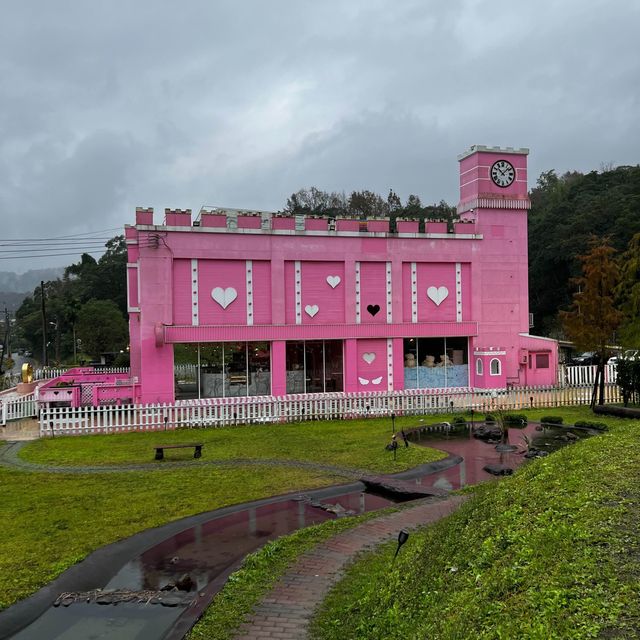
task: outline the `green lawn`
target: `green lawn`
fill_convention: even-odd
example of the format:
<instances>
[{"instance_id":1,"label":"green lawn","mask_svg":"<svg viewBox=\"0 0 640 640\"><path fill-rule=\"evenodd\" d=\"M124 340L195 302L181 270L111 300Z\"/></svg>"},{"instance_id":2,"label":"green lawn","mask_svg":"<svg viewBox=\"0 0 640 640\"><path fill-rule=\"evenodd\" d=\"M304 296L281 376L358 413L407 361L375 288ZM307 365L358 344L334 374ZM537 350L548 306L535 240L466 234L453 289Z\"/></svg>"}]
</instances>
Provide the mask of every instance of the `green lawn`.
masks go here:
<instances>
[{"instance_id":1,"label":"green lawn","mask_svg":"<svg viewBox=\"0 0 640 640\"><path fill-rule=\"evenodd\" d=\"M63 437L37 440L25 447L20 454L23 459L38 463L60 465L104 465L146 463L153 462L155 444L199 442L205 443L202 460L271 459L302 460L381 472L400 471L444 457L440 453L424 448L412 447L398 451L398 460L394 464L393 456L384 450L391 437L391 420L387 418L345 421L319 421L290 424L196 429L180 429L175 431ZM396 428L402 428L442 420L442 416L425 418L409 417L396 419ZM166 460L192 460L193 450L179 449L165 451Z\"/></svg>"},{"instance_id":2,"label":"green lawn","mask_svg":"<svg viewBox=\"0 0 640 640\"><path fill-rule=\"evenodd\" d=\"M471 499L453 516L411 536L395 564L391 563L394 543L360 557L329 596L314 623L313 637L321 640L386 638L473 639L631 638L640 636L640 544L638 533L640 510L640 421L596 417L612 426L609 433L582 441L523 467L511 478L477 487ZM590 417L585 409L526 411L531 419L545 413L565 416L565 423Z\"/></svg>"}]
</instances>

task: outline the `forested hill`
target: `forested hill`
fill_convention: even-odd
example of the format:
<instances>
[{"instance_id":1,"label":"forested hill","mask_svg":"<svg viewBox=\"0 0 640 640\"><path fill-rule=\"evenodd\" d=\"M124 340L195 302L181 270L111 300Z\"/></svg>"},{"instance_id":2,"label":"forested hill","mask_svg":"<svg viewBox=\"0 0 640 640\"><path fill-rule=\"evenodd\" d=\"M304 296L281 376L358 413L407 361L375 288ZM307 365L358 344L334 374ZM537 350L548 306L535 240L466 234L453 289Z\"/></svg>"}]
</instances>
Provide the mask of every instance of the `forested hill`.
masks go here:
<instances>
[{"instance_id":1,"label":"forested hill","mask_svg":"<svg viewBox=\"0 0 640 640\"><path fill-rule=\"evenodd\" d=\"M554 171L544 172L531 192L532 207L529 216L529 253L530 311L534 313L535 333L557 337L561 336L557 313L559 309L566 309L570 303L573 291L570 280L581 272L578 256L586 253L590 236L595 235L599 237L609 236L612 245L621 253L626 249L633 235L640 232L640 166L623 166L609 170L582 174L574 172L558 177Z\"/></svg>"}]
</instances>

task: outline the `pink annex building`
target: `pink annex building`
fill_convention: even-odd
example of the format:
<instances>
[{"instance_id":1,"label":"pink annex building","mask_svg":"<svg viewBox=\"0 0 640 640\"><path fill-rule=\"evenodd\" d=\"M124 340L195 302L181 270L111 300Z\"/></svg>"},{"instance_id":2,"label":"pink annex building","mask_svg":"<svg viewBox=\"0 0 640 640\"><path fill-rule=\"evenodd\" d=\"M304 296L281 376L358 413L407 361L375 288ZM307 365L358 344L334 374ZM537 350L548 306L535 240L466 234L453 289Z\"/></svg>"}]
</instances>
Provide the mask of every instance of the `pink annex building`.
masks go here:
<instances>
[{"instance_id":1,"label":"pink annex building","mask_svg":"<svg viewBox=\"0 0 640 640\"><path fill-rule=\"evenodd\" d=\"M392 234L387 219L333 219L205 208L194 221L190 210L165 210L164 225L154 225L152 209L136 209L136 225L126 227L131 366L137 400L144 403L173 402L179 390L174 372L174 352L192 352L198 375L191 397L281 396L286 394L464 388L497 389L509 386L551 385L556 382L557 342L528 335L527 211L530 206L527 187L527 149L474 146L460 156L460 221L448 229L446 223L399 220Z\"/></svg>"}]
</instances>

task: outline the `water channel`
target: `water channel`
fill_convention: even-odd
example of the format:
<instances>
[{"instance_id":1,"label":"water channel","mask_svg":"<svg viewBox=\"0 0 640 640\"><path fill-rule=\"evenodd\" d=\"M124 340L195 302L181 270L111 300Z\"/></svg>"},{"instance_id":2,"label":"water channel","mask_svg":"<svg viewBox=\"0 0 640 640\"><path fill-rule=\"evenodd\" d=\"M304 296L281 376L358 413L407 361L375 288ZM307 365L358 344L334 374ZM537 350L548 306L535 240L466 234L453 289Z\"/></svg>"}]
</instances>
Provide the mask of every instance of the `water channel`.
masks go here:
<instances>
[{"instance_id":1,"label":"water channel","mask_svg":"<svg viewBox=\"0 0 640 640\"><path fill-rule=\"evenodd\" d=\"M215 512L205 521L182 531L149 548L120 567L115 567L111 579L105 584L98 584L93 588L105 590L126 590L150 595L148 601L97 603L95 598L70 600L60 606L52 606L33 622L13 636L4 636L0 629L0 638L10 637L16 640L172 640L182 638L221 588L229 575L240 565L244 557L271 540L337 516L328 505L335 505L339 515L377 510L393 504L391 498L363 491L361 482L344 487L328 488L302 496L279 497L258 506L238 507L231 512L216 516ZM470 428L457 432L414 434L412 446L421 445L440 449L450 454L451 465L425 474L417 470L396 474L424 487L432 487L440 491L450 491L492 478L483 468L489 464L501 464L515 469L524 462L524 436L534 439L537 449L552 451L566 443L558 439L568 430L561 428L546 428L543 432L538 425L531 424L522 429L509 429L506 442L518 447L518 451L499 453L494 445L472 437ZM186 573L193 583L188 597L172 598L172 592L159 593L163 587L180 579ZM590 434L576 431L580 437Z\"/></svg>"}]
</instances>

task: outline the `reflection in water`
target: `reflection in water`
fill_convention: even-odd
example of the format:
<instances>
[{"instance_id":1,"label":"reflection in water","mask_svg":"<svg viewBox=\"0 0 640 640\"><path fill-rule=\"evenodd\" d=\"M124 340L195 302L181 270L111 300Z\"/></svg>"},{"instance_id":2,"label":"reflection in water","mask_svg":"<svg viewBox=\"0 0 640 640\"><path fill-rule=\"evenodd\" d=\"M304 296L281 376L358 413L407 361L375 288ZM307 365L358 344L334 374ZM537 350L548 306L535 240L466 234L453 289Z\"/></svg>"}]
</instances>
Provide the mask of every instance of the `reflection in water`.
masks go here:
<instances>
[{"instance_id":1,"label":"reflection in water","mask_svg":"<svg viewBox=\"0 0 640 640\"><path fill-rule=\"evenodd\" d=\"M448 490L456 490L469 484L473 485L494 478L482 468L489 464L501 464L515 469L527 461L523 455L525 451L525 437L532 439L536 448L550 452L561 447L567 443L555 439L568 431L561 427L547 427L542 431L538 431L539 425L535 423L522 428L509 428L506 442L519 448L514 452L497 452L494 444L490 444L472 436L470 427L461 431L454 432L449 435L441 433L411 434L415 444L436 448L463 457L463 463L432 475L427 475L416 479L416 483L425 486ZM578 432L578 437L584 437L590 434Z\"/></svg>"}]
</instances>

